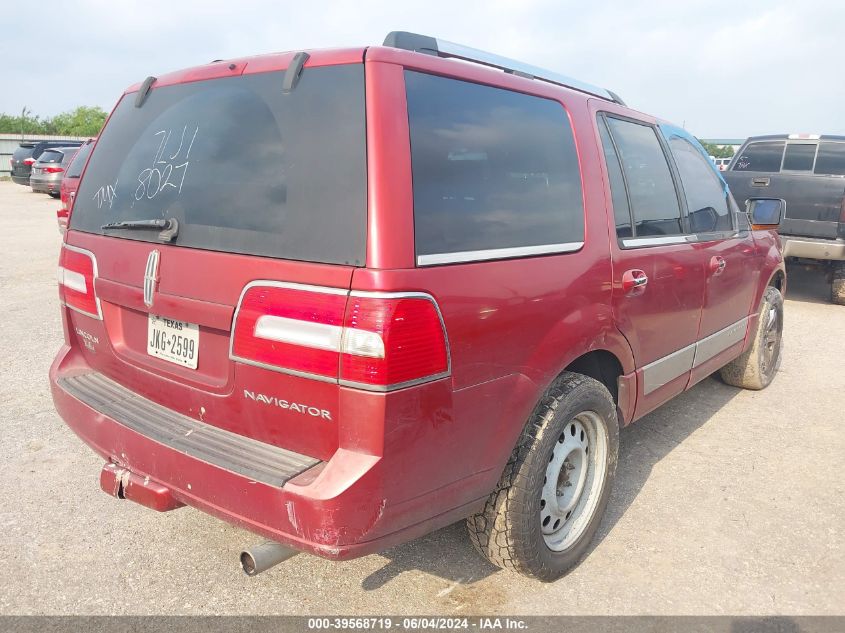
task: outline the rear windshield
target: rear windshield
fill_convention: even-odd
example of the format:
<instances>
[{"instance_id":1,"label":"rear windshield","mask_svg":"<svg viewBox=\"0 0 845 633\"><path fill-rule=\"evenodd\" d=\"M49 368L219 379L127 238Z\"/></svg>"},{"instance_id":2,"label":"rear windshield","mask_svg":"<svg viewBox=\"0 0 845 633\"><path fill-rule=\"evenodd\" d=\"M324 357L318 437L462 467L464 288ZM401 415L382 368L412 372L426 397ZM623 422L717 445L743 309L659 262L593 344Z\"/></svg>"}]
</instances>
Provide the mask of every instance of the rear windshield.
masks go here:
<instances>
[{"instance_id":1,"label":"rear windshield","mask_svg":"<svg viewBox=\"0 0 845 633\"><path fill-rule=\"evenodd\" d=\"M74 178L79 178L86 161L92 150L94 145L93 143L88 143L78 150L74 156L66 172L65 177Z\"/></svg>"},{"instance_id":2,"label":"rear windshield","mask_svg":"<svg viewBox=\"0 0 845 633\"><path fill-rule=\"evenodd\" d=\"M282 93L284 72L265 73L153 88L142 108L135 108L135 94L126 95L117 106L96 145L75 202L72 229L127 239L157 241L157 231L102 230L102 225L116 221L173 218L179 220L179 232L175 244L188 247L326 263L363 265L365 260L366 225L366 161L363 64L306 68L292 93Z\"/></svg>"},{"instance_id":3,"label":"rear windshield","mask_svg":"<svg viewBox=\"0 0 845 633\"><path fill-rule=\"evenodd\" d=\"M33 153L34 147L19 147L14 151L13 156L14 161L20 161L25 159L31 157Z\"/></svg>"},{"instance_id":4,"label":"rear windshield","mask_svg":"<svg viewBox=\"0 0 845 633\"><path fill-rule=\"evenodd\" d=\"M61 152L53 150L48 150L43 152L38 159L39 162L46 163L61 163L65 155Z\"/></svg>"}]
</instances>

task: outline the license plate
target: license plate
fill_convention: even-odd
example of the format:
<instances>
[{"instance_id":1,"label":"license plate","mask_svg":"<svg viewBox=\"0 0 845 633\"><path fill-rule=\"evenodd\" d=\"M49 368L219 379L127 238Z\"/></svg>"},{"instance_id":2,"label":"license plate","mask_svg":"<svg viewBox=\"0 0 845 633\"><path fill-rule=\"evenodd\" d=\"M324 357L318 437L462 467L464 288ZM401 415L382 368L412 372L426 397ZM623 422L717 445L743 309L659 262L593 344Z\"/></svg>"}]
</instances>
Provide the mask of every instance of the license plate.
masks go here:
<instances>
[{"instance_id":1,"label":"license plate","mask_svg":"<svg viewBox=\"0 0 845 633\"><path fill-rule=\"evenodd\" d=\"M198 360L199 338L199 330L196 324L170 319L156 315L148 314L148 331L147 352L152 356L186 367L196 369Z\"/></svg>"}]
</instances>

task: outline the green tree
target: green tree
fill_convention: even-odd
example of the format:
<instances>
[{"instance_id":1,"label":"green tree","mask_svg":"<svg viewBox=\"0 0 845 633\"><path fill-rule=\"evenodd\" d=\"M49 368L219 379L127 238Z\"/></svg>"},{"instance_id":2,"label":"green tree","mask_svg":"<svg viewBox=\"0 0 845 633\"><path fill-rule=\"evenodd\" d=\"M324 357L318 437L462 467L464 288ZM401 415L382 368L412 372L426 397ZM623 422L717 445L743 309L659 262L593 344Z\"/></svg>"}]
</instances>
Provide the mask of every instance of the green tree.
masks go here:
<instances>
[{"instance_id":1,"label":"green tree","mask_svg":"<svg viewBox=\"0 0 845 633\"><path fill-rule=\"evenodd\" d=\"M0 133L29 134L44 134L68 136L96 136L100 131L108 114L99 107L80 106L73 110L59 114L52 118L42 119L36 115L32 115L28 110L24 109L20 115L11 115L0 113Z\"/></svg>"},{"instance_id":2,"label":"green tree","mask_svg":"<svg viewBox=\"0 0 845 633\"><path fill-rule=\"evenodd\" d=\"M735 154L734 149L730 146L724 146L716 145L702 141L698 139L708 154L716 158L730 158Z\"/></svg>"},{"instance_id":3,"label":"green tree","mask_svg":"<svg viewBox=\"0 0 845 633\"><path fill-rule=\"evenodd\" d=\"M100 131L107 117L107 113L99 107L80 106L74 110L57 115L50 120L46 126L54 130L48 133L71 136L96 136Z\"/></svg>"}]
</instances>

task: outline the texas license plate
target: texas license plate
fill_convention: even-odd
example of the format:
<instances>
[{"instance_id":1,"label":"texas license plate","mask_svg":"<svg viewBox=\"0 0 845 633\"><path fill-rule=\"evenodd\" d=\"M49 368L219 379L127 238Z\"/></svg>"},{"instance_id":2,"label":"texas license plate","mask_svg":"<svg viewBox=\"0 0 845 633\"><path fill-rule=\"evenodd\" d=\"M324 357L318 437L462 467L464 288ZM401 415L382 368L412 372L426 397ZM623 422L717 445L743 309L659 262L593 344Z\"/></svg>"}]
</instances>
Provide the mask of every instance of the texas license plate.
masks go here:
<instances>
[{"instance_id":1,"label":"texas license plate","mask_svg":"<svg viewBox=\"0 0 845 633\"><path fill-rule=\"evenodd\" d=\"M199 344L199 330L196 324L170 319L156 315L148 314L148 331L147 352L152 356L180 365L194 369L197 368Z\"/></svg>"}]
</instances>

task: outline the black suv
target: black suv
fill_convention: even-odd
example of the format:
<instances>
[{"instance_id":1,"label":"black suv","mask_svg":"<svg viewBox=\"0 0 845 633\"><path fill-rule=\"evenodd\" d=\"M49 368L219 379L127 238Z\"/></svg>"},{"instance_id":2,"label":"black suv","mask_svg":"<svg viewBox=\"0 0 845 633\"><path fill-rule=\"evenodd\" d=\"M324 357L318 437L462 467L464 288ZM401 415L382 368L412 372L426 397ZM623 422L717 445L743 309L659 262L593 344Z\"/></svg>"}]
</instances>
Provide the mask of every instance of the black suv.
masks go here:
<instances>
[{"instance_id":1,"label":"black suv","mask_svg":"<svg viewBox=\"0 0 845 633\"><path fill-rule=\"evenodd\" d=\"M749 137L734 157L727 171L723 174L737 201L758 197L786 199L786 213L780 228L785 257L818 267L826 273L831 283L831 301L845 306L845 136L797 134Z\"/></svg>"},{"instance_id":2,"label":"black suv","mask_svg":"<svg viewBox=\"0 0 845 633\"><path fill-rule=\"evenodd\" d=\"M78 147L82 145L84 141L52 140L42 141L21 142L19 146L12 155L11 162L11 176L14 183L29 186L32 166L46 149L50 148L67 147Z\"/></svg>"}]
</instances>

